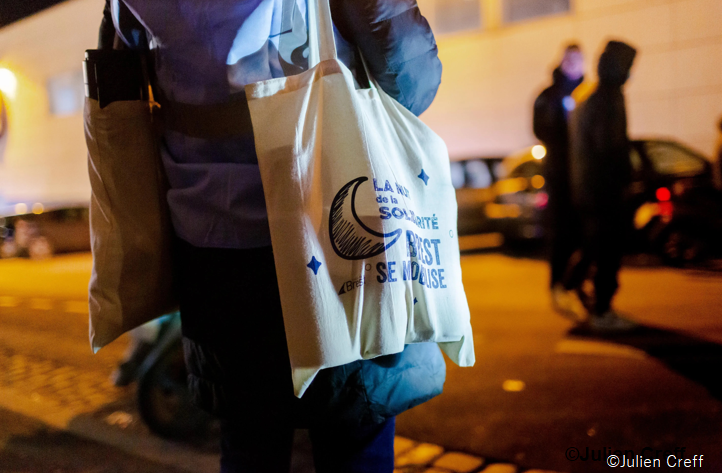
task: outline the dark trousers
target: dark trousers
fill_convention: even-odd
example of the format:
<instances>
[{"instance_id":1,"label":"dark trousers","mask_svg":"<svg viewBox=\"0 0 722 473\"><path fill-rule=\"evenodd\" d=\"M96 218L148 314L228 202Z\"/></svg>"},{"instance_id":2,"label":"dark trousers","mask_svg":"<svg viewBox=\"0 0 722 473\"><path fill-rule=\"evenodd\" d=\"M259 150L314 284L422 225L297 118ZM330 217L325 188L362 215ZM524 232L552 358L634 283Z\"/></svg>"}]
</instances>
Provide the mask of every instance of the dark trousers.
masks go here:
<instances>
[{"instance_id":1,"label":"dark trousers","mask_svg":"<svg viewBox=\"0 0 722 473\"><path fill-rule=\"evenodd\" d=\"M353 428L311 428L309 432L311 439L316 473L392 473L394 465L393 443L395 432L395 418L390 418L385 423ZM251 428L241 422L224 421L221 426L222 439L221 452L221 473L288 473L290 468L294 428L268 425Z\"/></svg>"},{"instance_id":2,"label":"dark trousers","mask_svg":"<svg viewBox=\"0 0 722 473\"><path fill-rule=\"evenodd\" d=\"M618 288L618 273L620 269L624 248L624 240L627 228L624 224L623 212L594 213L583 214L581 218L583 235L582 250L582 257L570 270L565 282L567 288L580 288L593 265L596 269L593 279L595 294L594 315L602 315L610 309L612 299Z\"/></svg>"},{"instance_id":3,"label":"dark trousers","mask_svg":"<svg viewBox=\"0 0 722 473\"><path fill-rule=\"evenodd\" d=\"M363 423L352 426L335 422L309 423L307 414L313 402L309 394L315 388L332 391L330 386L314 384L326 380L321 372L303 398L310 404L304 405L294 396L281 307L271 247L244 250L230 249L198 248L179 240L176 244L176 275L188 371L201 385L190 386L196 403L222 418L221 435L221 472L226 473L289 473L294 428L299 425L309 426L317 473L392 473L393 467L394 416L381 424Z\"/></svg>"},{"instance_id":4,"label":"dark trousers","mask_svg":"<svg viewBox=\"0 0 722 473\"><path fill-rule=\"evenodd\" d=\"M576 211L571 204L571 199L568 192L549 189L548 194L549 198L545 212L545 222L550 272L550 288L559 283L564 283L572 255L580 248L582 239L579 219Z\"/></svg>"}]
</instances>

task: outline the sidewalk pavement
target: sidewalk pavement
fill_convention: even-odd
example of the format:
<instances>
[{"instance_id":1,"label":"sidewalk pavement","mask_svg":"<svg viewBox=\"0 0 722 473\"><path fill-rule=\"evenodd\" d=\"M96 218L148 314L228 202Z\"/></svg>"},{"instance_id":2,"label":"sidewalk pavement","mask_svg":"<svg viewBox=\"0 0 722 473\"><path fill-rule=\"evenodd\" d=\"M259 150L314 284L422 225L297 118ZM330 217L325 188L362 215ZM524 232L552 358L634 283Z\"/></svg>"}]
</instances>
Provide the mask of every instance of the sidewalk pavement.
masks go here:
<instances>
[{"instance_id":1,"label":"sidewalk pavement","mask_svg":"<svg viewBox=\"0 0 722 473\"><path fill-rule=\"evenodd\" d=\"M161 439L150 432L140 419L135 406L135 387L118 388L112 385L106 372L91 371L71 366L64 366L55 361L25 355L0 346L0 407L39 421L53 428L112 447L137 457L181 471L200 473L218 471L218 434L217 430L205 438L182 443ZM523 470L512 464L492 461L463 453L446 451L442 446L412 440L402 437L395 437L395 473L551 473L540 470ZM292 473L314 473L308 434L301 430L296 437Z\"/></svg>"}]
</instances>

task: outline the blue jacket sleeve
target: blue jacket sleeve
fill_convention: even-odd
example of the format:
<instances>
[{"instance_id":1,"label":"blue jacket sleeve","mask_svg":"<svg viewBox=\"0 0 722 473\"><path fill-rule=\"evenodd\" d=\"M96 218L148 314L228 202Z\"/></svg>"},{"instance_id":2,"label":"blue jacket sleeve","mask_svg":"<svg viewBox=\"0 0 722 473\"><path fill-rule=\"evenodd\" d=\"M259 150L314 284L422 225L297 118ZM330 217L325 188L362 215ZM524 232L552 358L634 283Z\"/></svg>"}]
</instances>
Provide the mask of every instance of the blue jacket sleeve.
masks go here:
<instances>
[{"instance_id":1,"label":"blue jacket sleeve","mask_svg":"<svg viewBox=\"0 0 722 473\"><path fill-rule=\"evenodd\" d=\"M358 47L367 63L370 72L384 91L413 113L419 115L431 105L440 84L442 69L434 36L428 23L419 11L416 0L330 0L334 22L345 39Z\"/></svg>"}]
</instances>

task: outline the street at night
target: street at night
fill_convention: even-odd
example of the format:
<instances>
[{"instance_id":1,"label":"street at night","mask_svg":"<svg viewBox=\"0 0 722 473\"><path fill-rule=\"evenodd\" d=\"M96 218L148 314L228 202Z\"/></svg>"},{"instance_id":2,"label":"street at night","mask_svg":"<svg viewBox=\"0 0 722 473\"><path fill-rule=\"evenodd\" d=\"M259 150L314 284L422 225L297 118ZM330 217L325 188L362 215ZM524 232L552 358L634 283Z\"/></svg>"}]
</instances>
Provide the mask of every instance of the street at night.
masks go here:
<instances>
[{"instance_id":1,"label":"street at night","mask_svg":"<svg viewBox=\"0 0 722 473\"><path fill-rule=\"evenodd\" d=\"M455 449L506 459L530 467L577 472L608 471L604 462L567 461L566 449L593 450L630 450L640 453L646 447L663 450L686 447L687 456L704 453L708 471L722 471L720 441L722 437L720 379L722 364L722 324L722 273L651 267L627 267L621 271L621 288L616 300L618 310L642 325L638 333L604 338L574 332L572 324L551 311L547 285L547 265L543 261L489 254L466 256L462 262L465 287L471 307L478 363L471 369L460 369L447 362L447 381L444 395L399 417L399 434L436 442Z\"/></svg>"},{"instance_id":2,"label":"street at night","mask_svg":"<svg viewBox=\"0 0 722 473\"><path fill-rule=\"evenodd\" d=\"M490 462L518 465L521 472L531 468L563 472L607 471L608 466L591 458L600 449L641 452L646 448L661 452L685 449L684 458L704 455L702 471L722 471L719 443L722 433L722 407L719 378L722 361L722 320L718 317L722 301L722 273L712 270L672 269L655 265L628 264L623 270L616 308L642 326L631 334L601 337L573 329L573 324L551 311L546 288L547 264L540 259L493 252L464 255L462 261L465 287L471 308L478 363L471 369L457 367L449 362L444 394L398 417L397 434L411 440L439 445L448 450L468 453ZM49 471L161 471L159 461L167 471L213 471L218 466L213 430L209 437L176 444L153 435L139 420L134 402L134 387L115 388L108 379L127 343L124 337L92 356L87 340L87 306L84 300L91 263L89 254L56 257L46 261L0 260L0 405L2 409L0 471L46 471L38 466L44 461ZM84 452L92 452L96 444L106 458L128 465L127 457L133 457L137 470L83 466ZM299 439L294 472L310 471L306 441ZM75 464L57 453L65 446L80 449ZM38 447L43 442L56 445L55 450ZM575 452L582 457L570 462Z\"/></svg>"},{"instance_id":3,"label":"street at night","mask_svg":"<svg viewBox=\"0 0 722 473\"><path fill-rule=\"evenodd\" d=\"M618 468L722 471L722 0L0 0L0 473L601 473Z\"/></svg>"}]
</instances>

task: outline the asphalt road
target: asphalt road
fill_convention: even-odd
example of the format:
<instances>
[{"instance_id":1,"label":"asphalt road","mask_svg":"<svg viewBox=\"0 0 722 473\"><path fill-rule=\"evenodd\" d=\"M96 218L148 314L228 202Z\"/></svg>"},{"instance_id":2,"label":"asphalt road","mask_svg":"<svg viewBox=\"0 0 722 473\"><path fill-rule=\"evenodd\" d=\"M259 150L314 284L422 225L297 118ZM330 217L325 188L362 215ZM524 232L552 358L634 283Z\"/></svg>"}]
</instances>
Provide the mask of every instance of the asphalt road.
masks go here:
<instances>
[{"instance_id":1,"label":"asphalt road","mask_svg":"<svg viewBox=\"0 0 722 473\"><path fill-rule=\"evenodd\" d=\"M618 310L644 326L637 334L601 338L582 333L550 309L546 265L543 261L490 254L463 257L462 265L465 288L471 308L477 363L473 368L459 368L449 362L445 394L398 417L398 434L438 443L454 449L512 461L524 466L576 472L609 471L608 466L598 461L567 460L578 450L582 458L601 449L641 452L649 446L665 462L664 450L686 447L685 456L704 455L702 471L722 471L722 273L662 268L624 268L621 273L621 287L615 302Z\"/></svg>"},{"instance_id":2,"label":"asphalt road","mask_svg":"<svg viewBox=\"0 0 722 473\"><path fill-rule=\"evenodd\" d=\"M55 429L28 417L0 408L0 471L7 473L35 472L42 473L177 473L181 470L146 460L96 441L84 439L62 430Z\"/></svg>"},{"instance_id":3,"label":"asphalt road","mask_svg":"<svg viewBox=\"0 0 722 473\"><path fill-rule=\"evenodd\" d=\"M398 433L411 439L439 444L449 449L469 452L489 459L513 462L523 467L575 472L609 471L600 461L567 460L565 454L595 455L598 449L642 452L644 447L662 451L686 448L684 456L704 455L702 471L722 471L722 393L719 378L722 373L722 273L658 268L624 268L616 307L645 326L636 334L603 339L573 330L572 324L551 312L546 287L546 265L539 260L489 253L463 256L462 266L475 334L477 365L461 369L449 363L445 394L398 417ZM128 341L123 338L91 356L87 338L86 288L90 267L89 255L76 255L40 262L18 260L0 261L0 393L4 407L32 417L34 410L46 409L59 426L83 423L79 410L108 424L124 423L142 439L124 450L145 449L152 439L137 419L128 416L129 391L115 390L106 380ZM58 431L44 432L25 417L0 410L0 468L18 461L18 455L34 451L27 442L49 439L59 445L71 445L73 440ZM93 450L95 444L76 438L81 452ZM159 443L152 448L168 456L170 446ZM215 465L212 453L197 464ZM15 406L6 394L20 393ZM124 453L107 451L108 458ZM14 471L38 471L30 467ZM66 464L57 463L60 472Z\"/></svg>"}]
</instances>

